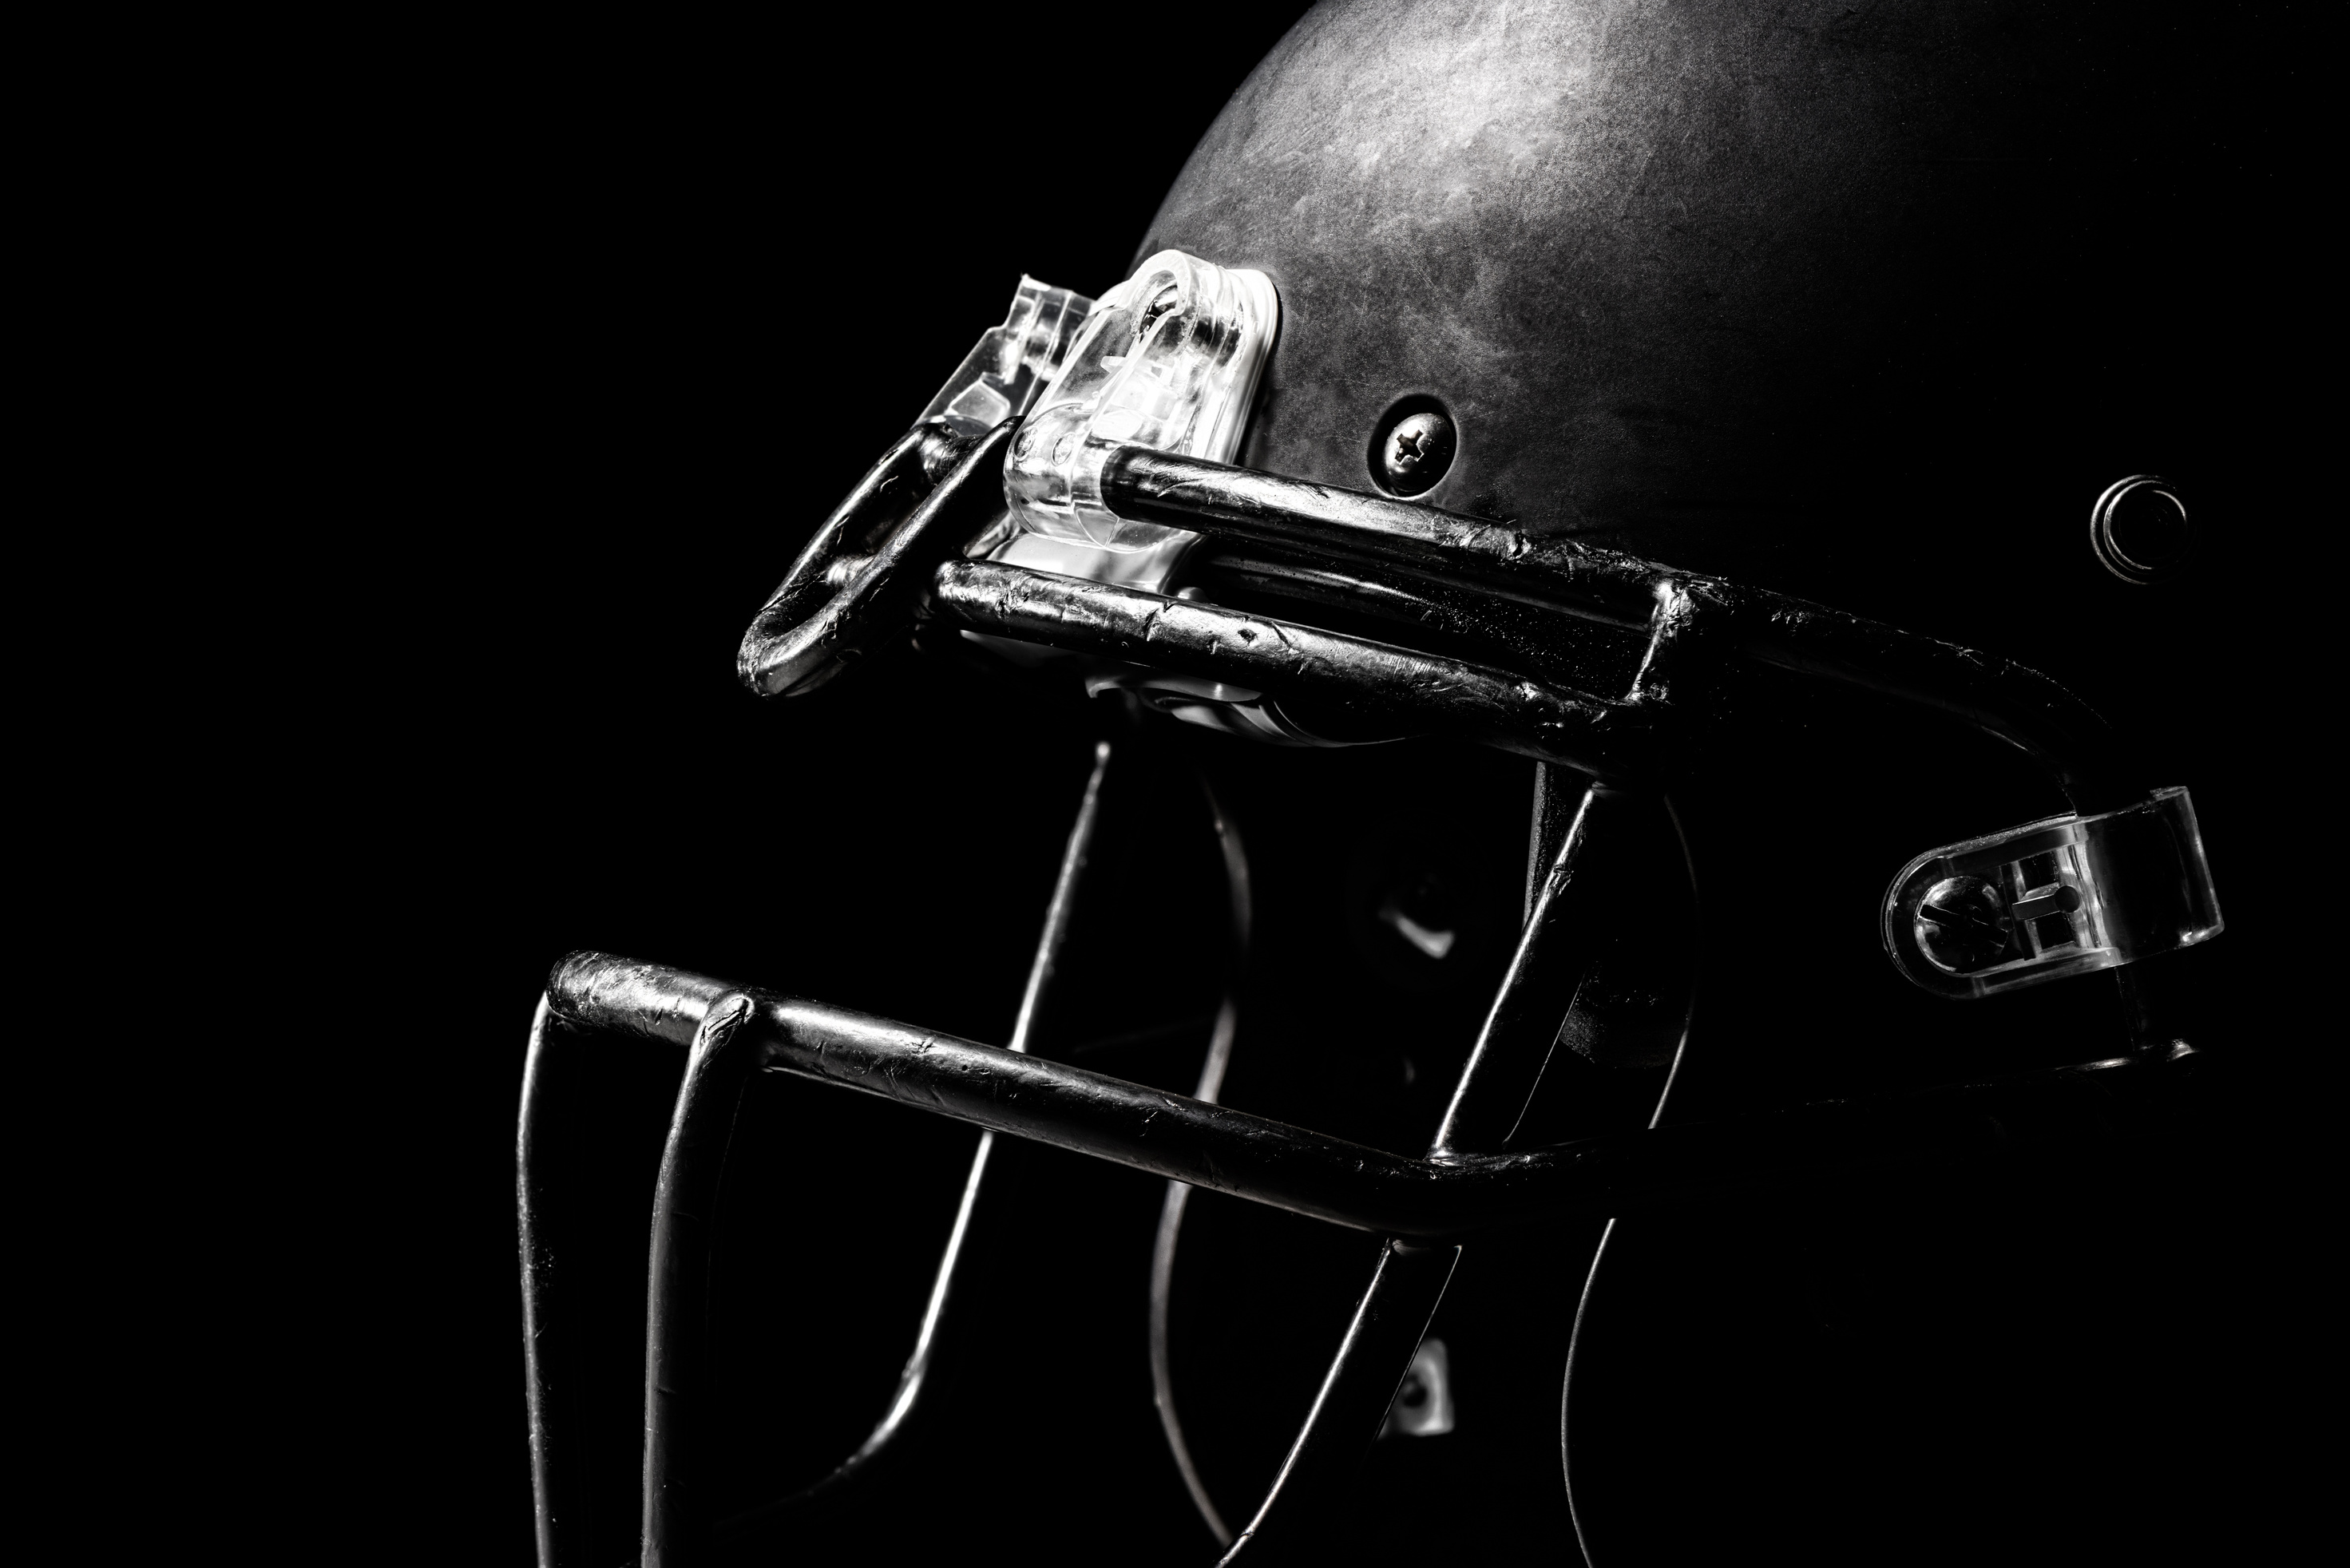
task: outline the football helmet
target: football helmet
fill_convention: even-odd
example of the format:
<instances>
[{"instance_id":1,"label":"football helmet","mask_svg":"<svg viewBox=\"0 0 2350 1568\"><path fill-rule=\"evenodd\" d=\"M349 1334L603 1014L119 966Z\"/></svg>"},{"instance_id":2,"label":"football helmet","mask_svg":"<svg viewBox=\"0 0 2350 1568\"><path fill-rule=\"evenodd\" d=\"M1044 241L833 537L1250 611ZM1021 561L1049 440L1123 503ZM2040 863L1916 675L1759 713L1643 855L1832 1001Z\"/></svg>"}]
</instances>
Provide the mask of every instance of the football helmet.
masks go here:
<instances>
[{"instance_id":1,"label":"football helmet","mask_svg":"<svg viewBox=\"0 0 2350 1568\"><path fill-rule=\"evenodd\" d=\"M984 1044L827 1003L824 974L710 976L588 951L556 967L532 1036L520 1141L524 1274L542 1560L673 1563L844 1548L838 1521L988 1462L1045 1508L1055 1483L988 1444L1032 1389L989 1308L989 1268L1122 1246L1131 1366L1156 1435L1132 1507L1189 1512L1170 1553L1237 1562L1734 1562L1792 1536L1812 1561L1971 1561L2000 1553L2034 1499L2144 1474L2136 1457L2019 1406L2053 1387L2126 1425L2147 1346L2145 1188L2205 1065L2195 951L2224 929L2191 793L2197 757L2164 717L2202 637L2180 594L2241 509L2247 441L2213 389L2212 234L2192 216L2224 180L2193 92L2210 42L2163 6L1352 3L1313 11L1233 96L1161 204L1124 280L1019 281L1009 307L804 546L742 642L741 679L770 700L856 688L862 664L912 656L1085 731L1089 748L1017 1017ZM740 1218L774 1139L743 1108L771 1083L815 1151L843 1090L982 1129L931 1210L904 1219L935 1264L897 1318L843 1320L804 1279L757 1324L752 1250L793 1245ZM639 1492L574 1436L596 1427L564 1314L608 1278L569 1265L567 1107L583 1076L655 1050L684 1058L651 1206ZM1153 1226L1006 1239L1023 1147L1040 1144L1164 1184ZM1063 104L1006 183L1014 203L1107 164L1159 61ZM743 1364L883 1355L892 1382L854 1417L744 1407ZM985 783L962 780L954 823L985 836Z\"/></svg>"}]
</instances>

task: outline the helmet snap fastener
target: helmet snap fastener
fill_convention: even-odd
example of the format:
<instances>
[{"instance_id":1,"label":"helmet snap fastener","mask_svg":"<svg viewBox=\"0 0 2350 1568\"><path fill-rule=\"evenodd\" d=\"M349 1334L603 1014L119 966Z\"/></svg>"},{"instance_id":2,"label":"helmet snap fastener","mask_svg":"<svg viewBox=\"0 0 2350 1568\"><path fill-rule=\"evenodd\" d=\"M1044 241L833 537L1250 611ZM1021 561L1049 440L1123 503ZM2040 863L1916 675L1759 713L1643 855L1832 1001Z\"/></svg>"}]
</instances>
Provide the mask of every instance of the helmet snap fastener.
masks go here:
<instances>
[{"instance_id":1,"label":"helmet snap fastener","mask_svg":"<svg viewBox=\"0 0 2350 1568\"><path fill-rule=\"evenodd\" d=\"M2187 557L2193 539L2187 512L2173 485L2155 475L2135 475L2117 482L2102 493L2092 511L2091 541L2099 562L2114 576L2137 586L2164 578Z\"/></svg>"}]
</instances>

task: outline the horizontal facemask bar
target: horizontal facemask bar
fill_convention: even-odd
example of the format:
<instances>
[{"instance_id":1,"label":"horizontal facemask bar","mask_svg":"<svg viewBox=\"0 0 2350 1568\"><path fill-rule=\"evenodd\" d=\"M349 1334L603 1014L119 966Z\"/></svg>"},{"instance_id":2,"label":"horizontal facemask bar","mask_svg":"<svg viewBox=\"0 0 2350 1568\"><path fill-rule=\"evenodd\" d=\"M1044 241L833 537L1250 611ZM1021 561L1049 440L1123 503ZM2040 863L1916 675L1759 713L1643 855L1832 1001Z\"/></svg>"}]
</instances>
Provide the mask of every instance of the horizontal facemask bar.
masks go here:
<instances>
[{"instance_id":1,"label":"horizontal facemask bar","mask_svg":"<svg viewBox=\"0 0 2350 1568\"><path fill-rule=\"evenodd\" d=\"M1642 778L1664 760L1657 733L1662 711L1549 687L1504 671L1211 605L988 562L948 561L934 575L930 605L939 616L972 629L1253 690L1278 691L1284 699L1375 731L1449 733L1611 779Z\"/></svg>"},{"instance_id":2,"label":"horizontal facemask bar","mask_svg":"<svg viewBox=\"0 0 2350 1568\"><path fill-rule=\"evenodd\" d=\"M2099 779L2113 764L2114 738L2105 722L2056 682L2025 666L1785 596L1564 540L1527 535L1504 525L1412 503L1128 447L1105 466L1104 494L1122 513L1228 539L1285 546L1400 585L1468 585L1546 611L1625 629L1653 629L1660 594L1682 596L1686 636L1696 633L1719 650L1939 710L2019 745L2053 767L2074 799L2105 793ZM1651 700L1670 695L1666 683L1652 677L1643 683ZM2116 779L2109 785L2133 800L2144 788Z\"/></svg>"},{"instance_id":3,"label":"horizontal facemask bar","mask_svg":"<svg viewBox=\"0 0 2350 1568\"><path fill-rule=\"evenodd\" d=\"M1736 657L1887 695L1960 719L2015 744L2041 762L2079 811L2116 810L2144 798L2147 782L2131 776L2109 726L2064 688L2029 667L1777 594L1399 501L1132 447L1119 449L1102 469L1102 495L1120 512L1233 544L1270 545L1325 570L1321 586L1336 597L1358 584L1374 612L1420 600L1454 618L1472 618L1476 593L1547 614L1648 636L1640 676L1621 703L1509 670L1459 665L1462 691L1489 694L1495 681L1525 688L1531 709L1577 710L1595 719L1635 707L1695 723L1703 711L1673 692L1710 659ZM966 556L985 555L1004 525L1001 472L1019 424L1015 418L966 444L941 427L920 429L897 443L820 529L748 631L740 658L743 680L764 695L795 695L834 679L858 655L906 632L925 610L988 631L1019 619L1023 639L1075 651L1147 644L1151 607L1166 620L1175 598L1071 578L998 562L990 570L1025 576L1014 593L1008 576L983 594ZM1495 743L1622 778L1662 778L1677 764L1670 724L1617 720L1607 745L1527 745L1523 726L1484 724ZM1284 696L1285 683L1314 680L1326 664L1275 670L1250 639L1206 637L1205 625L1170 619L1200 634L1180 639L1188 673ZM1442 701L1428 656L1354 637L1351 671L1396 710L1430 710ZM1249 623L1287 635L1293 623L1248 616ZM1106 620L1124 620L1140 641L1105 629Z\"/></svg>"},{"instance_id":4,"label":"horizontal facemask bar","mask_svg":"<svg viewBox=\"0 0 2350 1568\"><path fill-rule=\"evenodd\" d=\"M745 1064L899 1101L930 1112L1351 1228L1403 1237L1446 1238L1492 1227L1625 1214L1650 1205L1756 1193L1861 1169L1937 1164L2043 1144L2064 1145L2110 1135L2134 1114L2141 1096L2179 1064L2165 1059L2107 1064L1904 1096L1826 1103L1773 1115L1658 1128L1522 1153L1412 1159L1138 1084L848 1011L596 952L568 957L549 980L552 1009L574 1024L712 1050L722 1031L725 1050Z\"/></svg>"}]
</instances>

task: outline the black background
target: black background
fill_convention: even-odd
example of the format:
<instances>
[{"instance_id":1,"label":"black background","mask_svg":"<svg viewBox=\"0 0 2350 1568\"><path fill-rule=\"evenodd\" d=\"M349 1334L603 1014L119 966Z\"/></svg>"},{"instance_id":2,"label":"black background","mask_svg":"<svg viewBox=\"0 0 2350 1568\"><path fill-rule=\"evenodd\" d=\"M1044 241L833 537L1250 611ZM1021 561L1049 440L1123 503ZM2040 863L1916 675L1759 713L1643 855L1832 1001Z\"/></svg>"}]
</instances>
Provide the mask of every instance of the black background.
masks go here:
<instances>
[{"instance_id":1,"label":"black background","mask_svg":"<svg viewBox=\"0 0 2350 1568\"><path fill-rule=\"evenodd\" d=\"M779 984L983 1040L1003 1036L1086 759L1083 729L1051 709L899 662L780 714L736 685L733 649L805 534L915 412L1025 273L1092 294L1124 276L1159 199L1222 101L1303 6L1191 16L1106 14L1060 23L913 16L388 23L325 38L254 37L244 90L198 106L226 134L194 151L155 139L180 200L142 234L195 261L159 306L176 327L162 390L206 431L185 462L267 535L241 540L211 689L184 732L234 753L219 822L186 831L172 902L190 971L234 1019L216 1066L165 1082L223 1107L185 1147L224 1183L157 1254L164 1300L200 1299L145 1357L192 1476L169 1534L234 1538L307 1560L525 1561L531 1525L511 1197L513 1119L525 1033L547 965L587 946ZM2247 672L2232 711L2197 715L2281 766L2302 744L2262 725L2309 699L2292 641L2262 659L2269 606L2214 605L2202 630ZM2295 1348L2301 1210L2247 1212L2270 1253L2246 1288L2277 1305L2272 1339L2243 1347L2244 1377L2280 1386L2253 1418L2281 1420L2308 1371ZM1113 153L1072 164L1088 114L1048 87L1056 63L1150 61L1148 111L1118 116ZM2238 943L2289 944L2289 876L2239 830L2223 889ZM2293 388L2274 385L2281 464L2305 452ZM2219 1434L2194 1466L2231 1476L2242 1434ZM2291 1000L2265 997L2255 1014L2273 1031L2293 1023ZM2277 597L2306 563L2282 534ZM2298 1484L2285 1469L2256 1505L2272 1511Z\"/></svg>"}]
</instances>

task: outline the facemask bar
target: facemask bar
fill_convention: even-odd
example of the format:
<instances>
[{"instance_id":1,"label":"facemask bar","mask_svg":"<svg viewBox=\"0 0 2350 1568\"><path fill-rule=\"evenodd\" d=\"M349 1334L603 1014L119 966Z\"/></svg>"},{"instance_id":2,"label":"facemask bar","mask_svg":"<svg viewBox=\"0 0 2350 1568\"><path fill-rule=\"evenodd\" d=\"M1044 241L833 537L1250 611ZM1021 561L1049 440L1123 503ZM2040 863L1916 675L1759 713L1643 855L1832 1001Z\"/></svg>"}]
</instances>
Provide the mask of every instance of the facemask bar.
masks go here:
<instances>
[{"instance_id":1,"label":"facemask bar","mask_svg":"<svg viewBox=\"0 0 2350 1568\"><path fill-rule=\"evenodd\" d=\"M550 1324L534 1282L533 1217L546 1202L531 1166L530 1095L551 1025L685 1046L690 1058L657 1198L648 1384L645 1535L650 1560L706 1542L718 1521L695 1514L691 1478L694 1397L711 1377L697 1326L711 1237L691 1219L717 1180L724 1137L748 1073L776 1072L899 1100L933 1113L1389 1238L1311 1417L1236 1553L1272 1539L1311 1534L1378 1425L1449 1279L1462 1237L1497 1227L1638 1213L1659 1205L1773 1189L1868 1171L1936 1165L2046 1144L2074 1147L2110 1137L2137 1112L2158 1110L2188 1059L2108 1063L2009 1081L1621 1135L1520 1153L1478 1150L1540 1074L1535 1034L1501 1023L1537 1013L1523 986L1561 968L1534 950L1559 929L1539 907L1436 1145L1425 1158L1407 1158L1140 1085L852 1012L598 953L572 954L551 977L526 1083L524 1157L525 1294L534 1353L534 1449L543 1502L557 1477L545 1367L536 1350Z\"/></svg>"},{"instance_id":2,"label":"facemask bar","mask_svg":"<svg viewBox=\"0 0 2350 1568\"><path fill-rule=\"evenodd\" d=\"M1703 730L1722 714L1708 669L1740 659L1884 694L1968 722L2023 749L2088 815L2131 810L2149 795L2105 722L2054 681L2021 665L1771 592L1416 504L1254 472L1197 453L1233 449L1277 308L1265 281L1169 252L1103 299L1043 392L1034 429L1007 420L979 438L951 421L920 428L891 452L819 532L744 639L741 670L754 691L783 696L827 680L860 651L928 617L1022 659L1075 657L1093 686L1128 684L1191 717L1238 714L1266 738L1313 742L1450 732L1614 782L1659 785L1687 771ZM1397 625L1483 630L1506 622L1513 669L1332 631L1167 593L1194 542L1205 549L1272 547L1312 597ZM1599 678L1544 652L1543 628L1570 623L1647 638L1638 680L1621 699L1594 693ZM1897 966L1928 989L1971 996L2079 971L2084 965L2035 961L1955 988L1888 935ZM2081 949L2109 968L2157 949L2098 939ZM2217 908L2199 851L2184 860L2197 907ZM2120 909L2120 881L2099 906L2126 924L2160 919ZM1057 322L1076 317L1075 296L1059 297ZM964 398L952 381L933 407Z\"/></svg>"},{"instance_id":3,"label":"facemask bar","mask_svg":"<svg viewBox=\"0 0 2350 1568\"><path fill-rule=\"evenodd\" d=\"M879 629L899 634L923 611L982 632L1032 633L1047 645L1082 652L1122 650L1118 627L1167 597L1128 583L1152 601L1101 599L1098 625L1085 597L1021 582L1021 567L989 575L947 565L959 556L997 555L1012 530L1148 551L1171 528L1228 545L1269 545L1331 569L1332 587L1371 614L1471 618L1461 591L1619 632L1656 632L1659 604L1675 602L1675 638L1702 639L1715 658L1745 658L1938 709L2020 745L2047 766L2079 810L2116 810L2144 797L2104 722L2057 684L2024 667L1790 597L1419 504L1233 468L1187 448L1229 449L1240 428L1233 410L1254 382L1251 337L1269 312L1249 279L1168 252L1146 265L1142 284L1191 267L1173 303L1150 323L1134 357L1107 351L1149 312L1121 295L1094 316L1052 390L1054 429L1083 442L1035 440L948 482L941 471L974 451L969 418L924 424L890 452L817 534L744 640L743 678L768 696L805 690L784 644L861 644ZM1298 677L1408 706L1402 685L1467 661L1380 663L1364 639L1340 639L1320 658L1298 661ZM965 491L996 526L890 554L892 570L937 574L908 597L872 592L871 567L948 490ZM1148 419L1136 411L1138 367L1156 350L1177 391ZM1587 762L1532 739L1513 748L1611 774L1660 772L1623 759ZM1221 622L1231 654L1202 653L1200 663L1251 665L1256 637ZM1503 679L1575 703L1600 701L1562 681L1512 670ZM1639 701L1663 706L1670 692L1645 671ZM1063 607L1069 625L1048 635L1041 623ZM1177 328L1215 340L1199 352ZM1659 752L1662 737L1648 736L1629 748ZM953 380L934 404L962 398ZM829 598L811 597L811 583L833 587ZM1010 507L985 493L1002 484Z\"/></svg>"},{"instance_id":4,"label":"facemask bar","mask_svg":"<svg viewBox=\"0 0 2350 1568\"><path fill-rule=\"evenodd\" d=\"M1196 535L1201 551L1268 547L1328 602L1394 623L1479 628L1500 603L1525 628L1506 664L1485 664L1179 597L1176 571L1120 582L1035 569L1015 558L1017 411L979 434L971 385L1012 398L982 377L950 388L818 532L745 638L741 671L757 691L789 696L837 677L861 652L928 621L1142 674L1219 684L1335 732L1457 734L1607 780L1656 789L1696 767L1704 728L1722 714L1715 670L1741 658L1879 692L1963 720L2027 751L2074 801L2084 832L2140 808L2145 785L2103 722L2054 682L2026 668L1769 592L1416 504L1253 472L1198 454L1109 439L1089 422L1086 460L1098 502L1118 522ZM2139 1106L2158 1106L2192 1060L2142 1006L2137 1055L2030 1077L1516 1152L1503 1147L1552 1047L1566 999L1548 993L1580 974L1565 894L1594 791L1556 857L1436 1146L1414 1161L1119 1080L819 1005L596 954L574 955L550 981L547 1018L680 1043L737 1069L776 1071L903 1099L931 1111L1390 1238L1314 1413L1236 1553L1308 1534L1379 1419L1443 1290L1461 1234L1498 1225L1634 1211L1650 1203L2109 1134ZM1544 651L1542 627L1568 621L1643 639L1638 675L1620 699ZM1942 860L2052 826L2044 823L1940 853ZM2181 792L2163 792L2150 808L2192 823ZM648 1469L649 1501L678 1478ZM697 1113L681 1096L673 1144Z\"/></svg>"}]
</instances>

